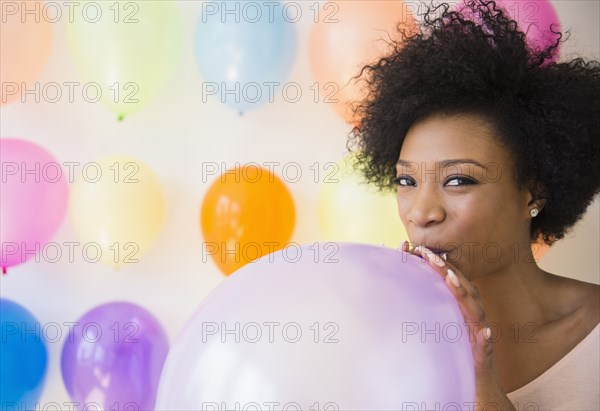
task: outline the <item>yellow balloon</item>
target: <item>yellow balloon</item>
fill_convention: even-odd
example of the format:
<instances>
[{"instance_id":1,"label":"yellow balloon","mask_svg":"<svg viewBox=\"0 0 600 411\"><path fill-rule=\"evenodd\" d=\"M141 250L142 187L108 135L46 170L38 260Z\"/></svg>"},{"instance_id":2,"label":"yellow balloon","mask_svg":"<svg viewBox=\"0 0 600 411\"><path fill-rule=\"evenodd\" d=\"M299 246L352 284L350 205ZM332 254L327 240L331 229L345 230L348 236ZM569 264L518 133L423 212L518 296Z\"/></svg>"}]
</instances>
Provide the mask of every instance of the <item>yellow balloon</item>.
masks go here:
<instances>
[{"instance_id":1,"label":"yellow balloon","mask_svg":"<svg viewBox=\"0 0 600 411\"><path fill-rule=\"evenodd\" d=\"M135 2L111 1L83 1L78 7L78 11L68 23L68 39L71 52L78 67L86 81L82 88L86 101L103 101L118 115L120 120L125 116L137 111L147 104L166 84L181 54L182 42L182 26L180 14L175 1L139 1Z\"/></svg>"},{"instance_id":2,"label":"yellow balloon","mask_svg":"<svg viewBox=\"0 0 600 411\"><path fill-rule=\"evenodd\" d=\"M409 239L398 214L396 199L393 193L385 194L377 192L373 187L365 183L358 172L351 167L352 156L348 156L336 163L328 170L328 174L321 183L318 205L319 224L324 235L326 241L339 241L364 243L394 247L398 247L403 239Z\"/></svg>"},{"instance_id":3,"label":"yellow balloon","mask_svg":"<svg viewBox=\"0 0 600 411\"><path fill-rule=\"evenodd\" d=\"M114 155L89 163L82 167L82 173L77 173L70 195L69 212L72 223L80 240L84 258L91 262L100 261L118 269L128 264L135 263L148 251L155 242L164 224L166 204L163 190L159 178L146 164L137 159L128 156Z\"/></svg>"}]
</instances>

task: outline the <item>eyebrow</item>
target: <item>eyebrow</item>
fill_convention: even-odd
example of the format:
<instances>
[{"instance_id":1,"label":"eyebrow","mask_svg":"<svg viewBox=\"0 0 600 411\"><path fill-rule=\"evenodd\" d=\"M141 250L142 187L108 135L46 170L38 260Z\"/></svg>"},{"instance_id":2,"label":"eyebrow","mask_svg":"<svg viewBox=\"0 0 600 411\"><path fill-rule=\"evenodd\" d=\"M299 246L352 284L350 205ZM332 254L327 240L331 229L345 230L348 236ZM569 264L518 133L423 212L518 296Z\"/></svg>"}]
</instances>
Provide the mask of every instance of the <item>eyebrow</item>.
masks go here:
<instances>
[{"instance_id":1,"label":"eyebrow","mask_svg":"<svg viewBox=\"0 0 600 411\"><path fill-rule=\"evenodd\" d=\"M459 164L473 164L487 170L487 167L475 160L471 159L449 159L445 160L435 163L440 165L443 168L448 167ZM399 159L401 160L397 161L397 165L402 166L410 166L416 163Z\"/></svg>"}]
</instances>

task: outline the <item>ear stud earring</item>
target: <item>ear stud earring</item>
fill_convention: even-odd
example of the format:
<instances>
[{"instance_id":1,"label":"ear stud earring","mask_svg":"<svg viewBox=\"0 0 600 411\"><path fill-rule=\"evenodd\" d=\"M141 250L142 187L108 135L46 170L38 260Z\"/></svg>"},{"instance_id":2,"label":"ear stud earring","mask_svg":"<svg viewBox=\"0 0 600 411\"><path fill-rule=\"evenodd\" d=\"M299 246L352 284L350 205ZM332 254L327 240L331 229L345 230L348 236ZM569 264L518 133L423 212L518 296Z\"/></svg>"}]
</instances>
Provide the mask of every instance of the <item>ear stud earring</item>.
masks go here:
<instances>
[{"instance_id":1,"label":"ear stud earring","mask_svg":"<svg viewBox=\"0 0 600 411\"><path fill-rule=\"evenodd\" d=\"M530 210L530 213L531 217L535 217L539 214L539 210L536 208L534 208Z\"/></svg>"}]
</instances>

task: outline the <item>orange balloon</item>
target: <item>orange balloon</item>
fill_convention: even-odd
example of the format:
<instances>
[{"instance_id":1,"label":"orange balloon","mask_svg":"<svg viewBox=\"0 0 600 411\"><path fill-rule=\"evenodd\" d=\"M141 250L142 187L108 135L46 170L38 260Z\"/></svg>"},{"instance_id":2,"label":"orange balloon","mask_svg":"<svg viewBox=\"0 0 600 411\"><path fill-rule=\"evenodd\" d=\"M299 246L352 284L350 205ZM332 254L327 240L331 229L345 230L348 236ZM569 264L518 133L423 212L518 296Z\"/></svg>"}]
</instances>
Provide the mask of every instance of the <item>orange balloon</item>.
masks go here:
<instances>
[{"instance_id":1,"label":"orange balloon","mask_svg":"<svg viewBox=\"0 0 600 411\"><path fill-rule=\"evenodd\" d=\"M417 11L415 3L400 1L355 1L343 1L345 2L325 3L318 16L318 20L311 33L309 46L311 69L326 102L331 103L337 114L349 124L355 124L360 119L355 119L349 103L361 101L365 96L364 84L350 79L360 73L361 68L376 61L389 50L390 37L398 41L397 26L409 33L416 29L416 22L412 13Z\"/></svg>"},{"instance_id":2,"label":"orange balloon","mask_svg":"<svg viewBox=\"0 0 600 411\"><path fill-rule=\"evenodd\" d=\"M550 247L550 246L546 244L543 240L541 236L537 239L537 241L531 244L532 251L533 257L536 262L539 262L544 255L546 254Z\"/></svg>"},{"instance_id":3,"label":"orange balloon","mask_svg":"<svg viewBox=\"0 0 600 411\"><path fill-rule=\"evenodd\" d=\"M289 243L295 223L295 207L290 193L283 181L268 170L252 165L233 168L224 173L210 187L203 201L200 216L200 224L204 238L203 251L210 255L223 274L228 275L250 262L262 256L281 249Z\"/></svg>"},{"instance_id":4,"label":"orange balloon","mask_svg":"<svg viewBox=\"0 0 600 411\"><path fill-rule=\"evenodd\" d=\"M11 2L3 5L2 22L0 26L0 43L1 47L0 70L2 77L2 86L0 106L18 99L22 91L26 86L30 90L30 84L34 82L40 74L49 57L51 49L52 34L51 25L43 13L45 1L29 1L25 2ZM24 8L31 12L23 13Z\"/></svg>"}]
</instances>

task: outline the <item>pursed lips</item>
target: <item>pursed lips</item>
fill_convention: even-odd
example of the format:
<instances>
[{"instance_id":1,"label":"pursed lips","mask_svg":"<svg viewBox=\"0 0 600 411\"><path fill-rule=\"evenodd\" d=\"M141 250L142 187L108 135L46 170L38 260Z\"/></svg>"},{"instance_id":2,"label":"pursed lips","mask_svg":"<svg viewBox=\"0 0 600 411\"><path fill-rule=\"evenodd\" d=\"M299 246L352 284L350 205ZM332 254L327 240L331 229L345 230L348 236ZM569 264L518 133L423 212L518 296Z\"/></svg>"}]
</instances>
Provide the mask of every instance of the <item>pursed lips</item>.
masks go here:
<instances>
[{"instance_id":1,"label":"pursed lips","mask_svg":"<svg viewBox=\"0 0 600 411\"><path fill-rule=\"evenodd\" d=\"M441 255L442 254L450 252L448 251L450 250L436 248L434 247L425 247L429 249L433 252L433 253Z\"/></svg>"}]
</instances>

